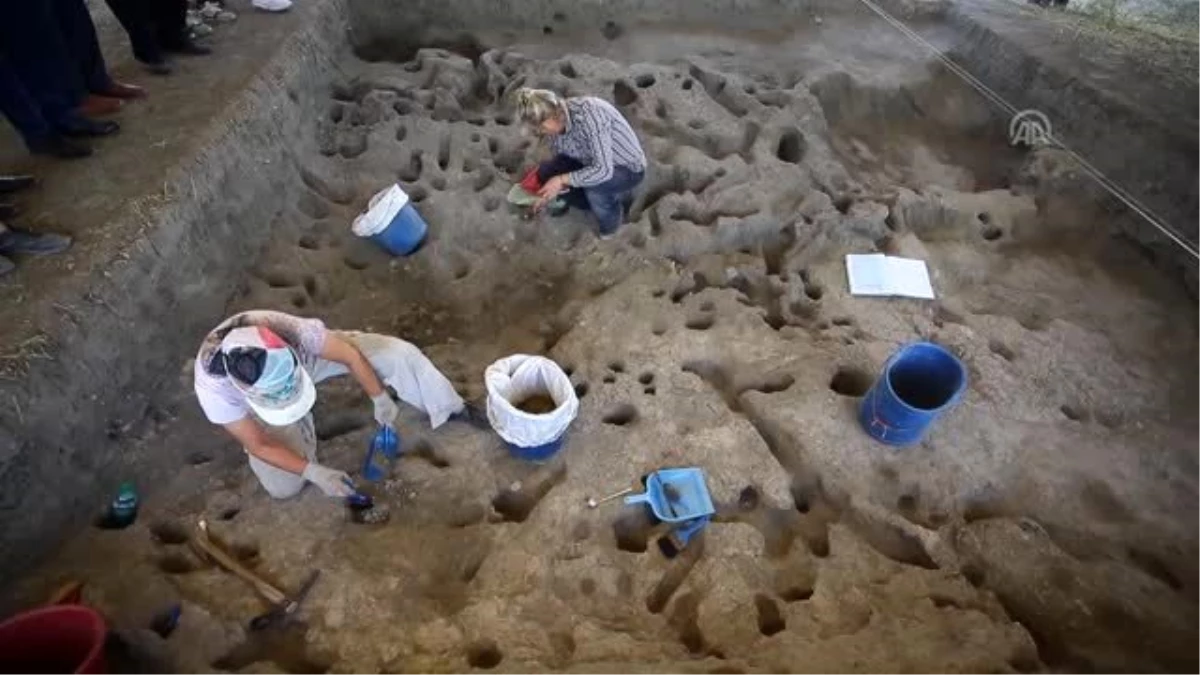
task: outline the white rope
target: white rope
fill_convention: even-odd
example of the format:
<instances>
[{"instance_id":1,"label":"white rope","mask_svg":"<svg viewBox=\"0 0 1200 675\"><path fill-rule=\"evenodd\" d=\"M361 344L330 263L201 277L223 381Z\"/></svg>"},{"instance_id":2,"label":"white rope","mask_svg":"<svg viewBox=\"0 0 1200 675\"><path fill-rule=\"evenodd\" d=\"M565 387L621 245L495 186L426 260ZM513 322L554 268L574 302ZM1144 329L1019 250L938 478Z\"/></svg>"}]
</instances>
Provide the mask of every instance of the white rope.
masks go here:
<instances>
[{"instance_id":1,"label":"white rope","mask_svg":"<svg viewBox=\"0 0 1200 675\"><path fill-rule=\"evenodd\" d=\"M1182 235L1167 225L1154 213L1103 173L1047 130L1045 136L1047 141L1064 151L1082 168L1085 173L1095 180L1108 192L1149 223L1194 258L1200 261L1200 251ZM936 47L917 34L900 21L878 6L871 0L859 0L891 26L915 43L932 53L953 73L961 78L985 98L1012 116L1018 114L1019 110L952 60Z\"/></svg>"}]
</instances>

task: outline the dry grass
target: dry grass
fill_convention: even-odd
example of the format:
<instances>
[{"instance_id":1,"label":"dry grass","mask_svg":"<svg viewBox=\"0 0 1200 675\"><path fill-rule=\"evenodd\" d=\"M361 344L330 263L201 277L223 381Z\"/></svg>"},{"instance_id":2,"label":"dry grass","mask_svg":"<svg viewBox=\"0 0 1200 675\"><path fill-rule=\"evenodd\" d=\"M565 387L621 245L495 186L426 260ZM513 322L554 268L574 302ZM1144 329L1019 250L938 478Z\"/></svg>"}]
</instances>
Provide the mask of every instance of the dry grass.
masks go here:
<instances>
[{"instance_id":1,"label":"dry grass","mask_svg":"<svg viewBox=\"0 0 1200 675\"><path fill-rule=\"evenodd\" d=\"M0 353L0 379L7 379L18 380L29 372L30 362L36 360L46 360L51 358L47 348L49 344L49 340L45 334L40 333L10 346Z\"/></svg>"},{"instance_id":2,"label":"dry grass","mask_svg":"<svg viewBox=\"0 0 1200 675\"><path fill-rule=\"evenodd\" d=\"M1082 5L1077 2L1069 4L1066 12L1056 12L1087 24L1089 28L1143 39L1147 33L1164 39L1184 41L1194 50L1197 37L1200 31L1195 14L1196 3L1189 0L1160 0L1158 7L1150 8L1133 0L1093 0Z\"/></svg>"},{"instance_id":3,"label":"dry grass","mask_svg":"<svg viewBox=\"0 0 1200 675\"><path fill-rule=\"evenodd\" d=\"M1010 0L1011 4L1017 6L1029 19L1041 21L1052 26L1074 43L1082 53L1098 53L1129 57L1168 81L1174 80L1195 82L1200 74L1198 65L1197 42L1200 30L1196 21L1169 21L1165 18L1129 11L1129 0L1099 0L1081 7L1072 2L1066 10L1055 8L1042 8L1023 0Z\"/></svg>"}]
</instances>

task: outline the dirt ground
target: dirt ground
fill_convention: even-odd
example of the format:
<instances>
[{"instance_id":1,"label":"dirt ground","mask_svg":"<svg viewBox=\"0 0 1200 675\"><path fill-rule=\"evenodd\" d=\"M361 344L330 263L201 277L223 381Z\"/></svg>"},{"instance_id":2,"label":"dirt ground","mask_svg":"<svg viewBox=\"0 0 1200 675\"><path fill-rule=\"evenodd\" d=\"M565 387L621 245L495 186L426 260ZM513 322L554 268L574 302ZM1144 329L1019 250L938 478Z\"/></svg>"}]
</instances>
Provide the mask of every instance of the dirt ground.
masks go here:
<instances>
[{"instance_id":1,"label":"dirt ground","mask_svg":"<svg viewBox=\"0 0 1200 675\"><path fill-rule=\"evenodd\" d=\"M85 599L104 611L121 638L112 658L130 670L265 672L638 671L706 672L1195 670L1197 666L1197 316L1193 300L1129 244L1096 227L1107 211L1054 190L1071 168L1055 151L1018 152L1005 143L1007 121L883 26L859 18L815 14L797 30L752 33L708 27L618 26L584 33L563 30L553 18L527 35L480 35L411 52L382 43L343 57L338 80L313 110L269 245L246 278L232 280L229 310L272 308L321 318L333 327L395 334L420 346L468 398L481 399L483 368L509 353L546 353L569 373L582 406L561 454L542 466L513 460L496 434L455 421L436 431L409 408L400 427L406 452L370 490L392 513L385 525L353 524L345 508L310 488L294 500L274 502L258 487L240 449L199 418L185 364L167 417L126 441L133 455L166 450L189 458L171 480L147 489L140 518L126 530L83 529L17 585L16 597L30 603L69 577L86 581ZM600 242L584 213L525 221L507 208L503 195L540 148L515 125L504 96L521 83L614 100L637 129L652 166L618 238ZM940 342L963 359L969 392L920 445L898 451L870 440L857 425L856 404L896 348L919 338ZM664 530L619 501L589 510L585 499L636 485L642 474L666 466L701 466L718 509L715 521L679 557L666 559L654 543ZM201 517L236 556L290 590L322 571L295 623L254 635L245 624L265 607L246 585L197 557L189 542ZM351 234L348 224L375 191L398 180L430 224L430 239L412 258L394 259ZM842 256L875 250L927 260L938 300L858 299L848 294ZM322 461L353 472L372 432L368 403L350 382L324 384L315 414ZM153 615L174 602L184 607L178 629L165 640L145 629ZM262 17L247 17L227 38L249 50Z\"/></svg>"}]
</instances>

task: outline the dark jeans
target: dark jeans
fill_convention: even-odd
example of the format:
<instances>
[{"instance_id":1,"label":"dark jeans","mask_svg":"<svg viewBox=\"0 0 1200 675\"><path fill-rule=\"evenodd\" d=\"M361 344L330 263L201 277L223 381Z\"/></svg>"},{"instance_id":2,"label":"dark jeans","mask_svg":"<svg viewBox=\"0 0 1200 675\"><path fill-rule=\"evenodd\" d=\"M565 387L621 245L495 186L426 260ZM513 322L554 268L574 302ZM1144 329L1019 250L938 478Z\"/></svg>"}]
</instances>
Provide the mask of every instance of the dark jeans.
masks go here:
<instances>
[{"instance_id":1,"label":"dark jeans","mask_svg":"<svg viewBox=\"0 0 1200 675\"><path fill-rule=\"evenodd\" d=\"M101 51L93 22L84 0L43 0L54 6L54 13L65 44L74 63L85 91L95 93L101 93L111 88L114 83L109 74Z\"/></svg>"},{"instance_id":2,"label":"dark jeans","mask_svg":"<svg viewBox=\"0 0 1200 675\"><path fill-rule=\"evenodd\" d=\"M634 172L624 167L616 166L610 179L598 185L581 188L573 187L562 196L573 207L591 211L596 217L600 234L607 235L614 233L621 224L624 213L624 205L630 200L632 191L644 178L644 172ZM540 164L538 168L539 180L544 183L552 177L580 169L584 166L581 162L565 155L560 155Z\"/></svg>"},{"instance_id":3,"label":"dark jeans","mask_svg":"<svg viewBox=\"0 0 1200 675\"><path fill-rule=\"evenodd\" d=\"M47 118L54 114L63 115L69 114L70 110L43 109L26 88L4 56L0 53L0 111L17 130L28 145L34 147L50 138L54 133L52 122Z\"/></svg>"},{"instance_id":4,"label":"dark jeans","mask_svg":"<svg viewBox=\"0 0 1200 675\"><path fill-rule=\"evenodd\" d=\"M76 108L88 93L104 91L112 85L96 36L89 12L83 0L40 0L34 3L23 0L0 0L0 50L25 88L44 110L70 110Z\"/></svg>"},{"instance_id":5,"label":"dark jeans","mask_svg":"<svg viewBox=\"0 0 1200 675\"><path fill-rule=\"evenodd\" d=\"M109 7L128 34L135 58L142 63L163 63L165 50L179 50L186 44L186 0L106 0Z\"/></svg>"}]
</instances>

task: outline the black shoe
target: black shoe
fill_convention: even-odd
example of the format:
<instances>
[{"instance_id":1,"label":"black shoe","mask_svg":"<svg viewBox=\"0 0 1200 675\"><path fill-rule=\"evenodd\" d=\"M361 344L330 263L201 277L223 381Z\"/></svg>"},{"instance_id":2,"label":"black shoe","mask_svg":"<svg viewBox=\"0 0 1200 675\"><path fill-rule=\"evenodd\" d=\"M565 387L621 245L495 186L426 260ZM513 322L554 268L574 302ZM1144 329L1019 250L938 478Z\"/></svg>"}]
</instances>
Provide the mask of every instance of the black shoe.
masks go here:
<instances>
[{"instance_id":1,"label":"black shoe","mask_svg":"<svg viewBox=\"0 0 1200 675\"><path fill-rule=\"evenodd\" d=\"M0 221L3 221L11 219L15 217L19 214L20 210L15 204L4 203L0 203Z\"/></svg>"},{"instance_id":2,"label":"black shoe","mask_svg":"<svg viewBox=\"0 0 1200 675\"><path fill-rule=\"evenodd\" d=\"M110 120L96 120L80 116L78 116L60 125L59 129L60 133L69 137L97 137L110 135L119 131L120 127L117 122Z\"/></svg>"},{"instance_id":3,"label":"black shoe","mask_svg":"<svg viewBox=\"0 0 1200 675\"><path fill-rule=\"evenodd\" d=\"M149 73L156 75L165 76L172 74L173 70L171 66L165 61L160 61L158 62L150 62L142 64Z\"/></svg>"},{"instance_id":4,"label":"black shoe","mask_svg":"<svg viewBox=\"0 0 1200 675\"><path fill-rule=\"evenodd\" d=\"M190 39L189 39L177 45L165 49L167 51L178 54L193 56L197 56L208 55L212 53L212 49L205 45L200 44Z\"/></svg>"},{"instance_id":5,"label":"black shoe","mask_svg":"<svg viewBox=\"0 0 1200 675\"><path fill-rule=\"evenodd\" d=\"M492 428L488 418L486 410L478 404L470 402L466 402L463 410L451 415L450 419L463 422L478 429L486 430Z\"/></svg>"},{"instance_id":6,"label":"black shoe","mask_svg":"<svg viewBox=\"0 0 1200 675\"><path fill-rule=\"evenodd\" d=\"M91 148L85 144L60 136L53 136L44 140L29 144L29 149L32 154L39 155L47 155L63 159L73 159L87 157L92 154Z\"/></svg>"},{"instance_id":7,"label":"black shoe","mask_svg":"<svg viewBox=\"0 0 1200 675\"><path fill-rule=\"evenodd\" d=\"M0 193L9 193L28 188L36 183L36 177L29 175L0 175Z\"/></svg>"},{"instance_id":8,"label":"black shoe","mask_svg":"<svg viewBox=\"0 0 1200 675\"><path fill-rule=\"evenodd\" d=\"M70 237L50 233L38 234L16 229L10 228L0 234L0 254L50 255L60 253L68 249L71 245L72 241Z\"/></svg>"},{"instance_id":9,"label":"black shoe","mask_svg":"<svg viewBox=\"0 0 1200 675\"><path fill-rule=\"evenodd\" d=\"M1 277L13 271L16 267L13 262L4 256L0 256L0 277Z\"/></svg>"}]
</instances>

